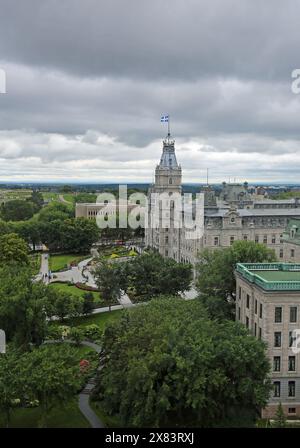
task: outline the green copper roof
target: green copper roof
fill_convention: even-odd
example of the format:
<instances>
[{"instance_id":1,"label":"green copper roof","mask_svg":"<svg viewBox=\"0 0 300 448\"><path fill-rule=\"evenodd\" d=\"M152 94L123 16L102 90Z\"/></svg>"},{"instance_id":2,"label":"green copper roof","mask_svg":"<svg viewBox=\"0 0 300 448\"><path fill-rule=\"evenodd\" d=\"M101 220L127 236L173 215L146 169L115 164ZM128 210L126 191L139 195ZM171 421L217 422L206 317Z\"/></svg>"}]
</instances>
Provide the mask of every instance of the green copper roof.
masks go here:
<instances>
[{"instance_id":1,"label":"green copper roof","mask_svg":"<svg viewBox=\"0 0 300 448\"><path fill-rule=\"evenodd\" d=\"M280 263L252 263L242 264L237 264L236 271L244 278L250 282L255 284L267 291L281 291L285 290L300 291L300 264Z\"/></svg>"},{"instance_id":2,"label":"green copper roof","mask_svg":"<svg viewBox=\"0 0 300 448\"><path fill-rule=\"evenodd\" d=\"M295 218L289 220L288 225L284 233L283 234L283 241L291 243L298 245L300 245L300 220Z\"/></svg>"}]
</instances>

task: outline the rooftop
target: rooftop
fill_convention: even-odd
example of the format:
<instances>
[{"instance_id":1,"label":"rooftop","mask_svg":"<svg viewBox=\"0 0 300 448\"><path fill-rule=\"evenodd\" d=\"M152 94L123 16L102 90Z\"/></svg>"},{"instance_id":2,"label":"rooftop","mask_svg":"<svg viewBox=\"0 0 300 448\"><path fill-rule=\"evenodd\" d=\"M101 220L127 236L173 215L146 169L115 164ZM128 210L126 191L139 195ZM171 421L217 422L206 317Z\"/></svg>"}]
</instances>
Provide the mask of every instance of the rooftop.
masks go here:
<instances>
[{"instance_id":1,"label":"rooftop","mask_svg":"<svg viewBox=\"0 0 300 448\"><path fill-rule=\"evenodd\" d=\"M286 291L284 290L300 291L300 264L280 263L250 263L244 264L238 263L236 269L236 271L246 280L257 285L263 289L269 291Z\"/></svg>"}]
</instances>

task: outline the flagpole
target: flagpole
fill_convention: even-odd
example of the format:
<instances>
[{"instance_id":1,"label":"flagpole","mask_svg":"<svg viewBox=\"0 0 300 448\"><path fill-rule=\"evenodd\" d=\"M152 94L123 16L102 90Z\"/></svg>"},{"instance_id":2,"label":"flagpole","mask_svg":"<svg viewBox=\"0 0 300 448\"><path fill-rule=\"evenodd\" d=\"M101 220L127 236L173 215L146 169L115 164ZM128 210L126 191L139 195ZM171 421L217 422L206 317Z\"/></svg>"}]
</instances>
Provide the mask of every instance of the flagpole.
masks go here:
<instances>
[{"instance_id":1,"label":"flagpole","mask_svg":"<svg viewBox=\"0 0 300 448\"><path fill-rule=\"evenodd\" d=\"M170 137L170 116L168 113L168 137Z\"/></svg>"}]
</instances>

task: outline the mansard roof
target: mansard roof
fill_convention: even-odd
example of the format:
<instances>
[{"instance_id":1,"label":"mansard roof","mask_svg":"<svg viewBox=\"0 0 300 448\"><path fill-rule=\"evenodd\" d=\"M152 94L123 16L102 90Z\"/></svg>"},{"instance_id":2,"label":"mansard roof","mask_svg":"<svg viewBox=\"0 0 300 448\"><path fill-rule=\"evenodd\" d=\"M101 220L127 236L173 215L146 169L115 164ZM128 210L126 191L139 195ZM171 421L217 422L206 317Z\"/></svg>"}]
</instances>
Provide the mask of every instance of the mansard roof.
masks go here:
<instances>
[{"instance_id":1,"label":"mansard roof","mask_svg":"<svg viewBox=\"0 0 300 448\"><path fill-rule=\"evenodd\" d=\"M175 151L175 141L170 139L168 136L163 142L163 150L159 165L159 168L166 169L176 169L180 168L180 167L177 162Z\"/></svg>"}]
</instances>

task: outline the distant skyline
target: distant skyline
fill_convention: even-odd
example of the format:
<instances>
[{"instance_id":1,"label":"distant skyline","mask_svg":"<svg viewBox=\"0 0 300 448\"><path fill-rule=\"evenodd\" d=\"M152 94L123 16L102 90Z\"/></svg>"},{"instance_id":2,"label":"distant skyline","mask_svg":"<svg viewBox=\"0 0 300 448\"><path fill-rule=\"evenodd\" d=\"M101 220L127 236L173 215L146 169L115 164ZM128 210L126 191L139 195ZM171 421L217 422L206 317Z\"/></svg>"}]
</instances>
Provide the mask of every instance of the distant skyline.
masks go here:
<instances>
[{"instance_id":1,"label":"distant skyline","mask_svg":"<svg viewBox=\"0 0 300 448\"><path fill-rule=\"evenodd\" d=\"M7 94L0 94L0 183L11 181L98 183L152 182L155 167L159 160L168 126L160 122L161 115L170 114L171 132L176 141L177 160L183 168L183 183L206 183L206 168L209 168L211 183L218 183L236 178L239 182L296 183L300 180L300 96L291 92L291 72L299 66L299 0L178 0L153 0L149 2L138 0L63 0L59 2L47 0L1 0L0 19L0 69L6 70Z\"/></svg>"}]
</instances>

